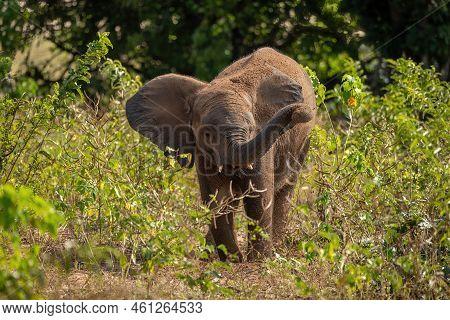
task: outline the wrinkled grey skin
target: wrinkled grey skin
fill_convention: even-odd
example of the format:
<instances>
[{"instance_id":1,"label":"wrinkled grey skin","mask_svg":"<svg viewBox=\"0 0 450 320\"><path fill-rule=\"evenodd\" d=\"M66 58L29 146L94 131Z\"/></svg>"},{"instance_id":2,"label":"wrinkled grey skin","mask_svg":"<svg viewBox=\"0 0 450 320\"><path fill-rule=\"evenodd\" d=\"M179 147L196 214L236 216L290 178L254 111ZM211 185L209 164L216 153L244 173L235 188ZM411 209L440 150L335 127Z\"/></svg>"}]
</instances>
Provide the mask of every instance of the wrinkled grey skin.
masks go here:
<instances>
[{"instance_id":1,"label":"wrinkled grey skin","mask_svg":"<svg viewBox=\"0 0 450 320\"><path fill-rule=\"evenodd\" d=\"M249 236L247 258L251 260L271 254L273 242L282 239L295 182L309 146L308 135L315 121L316 109L314 92L310 80L300 65L288 57L270 48L261 48L250 55L235 62L224 70L209 84L192 78L175 74L168 74L153 79L144 86L126 104L126 114L131 127L149 139L168 154L175 156L181 165L187 167L196 166L202 199L215 212L209 234L216 246L223 244L227 248L226 253L218 249L220 260L232 259L245 260L237 244L234 226L234 214L242 198L246 214L251 221L248 226ZM267 236L253 232L257 224ZM179 156L190 153L191 157Z\"/></svg>"}]
</instances>

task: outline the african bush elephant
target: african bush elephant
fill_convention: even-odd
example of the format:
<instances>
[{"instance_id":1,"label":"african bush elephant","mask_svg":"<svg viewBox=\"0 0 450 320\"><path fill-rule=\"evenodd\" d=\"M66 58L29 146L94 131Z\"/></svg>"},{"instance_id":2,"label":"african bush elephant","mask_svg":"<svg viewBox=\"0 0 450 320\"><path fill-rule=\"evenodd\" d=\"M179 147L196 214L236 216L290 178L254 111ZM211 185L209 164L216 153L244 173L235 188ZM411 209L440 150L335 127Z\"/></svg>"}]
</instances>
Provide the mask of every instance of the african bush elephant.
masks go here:
<instances>
[{"instance_id":1,"label":"african bush elephant","mask_svg":"<svg viewBox=\"0 0 450 320\"><path fill-rule=\"evenodd\" d=\"M301 66L292 59L270 48L262 48L228 66L212 82L206 83L193 78L176 74L169 74L157 77L146 84L126 103L126 114L131 127L149 139L160 148L177 159L181 166L190 167L196 165L202 200L209 205L214 215L209 231L216 245L224 245L227 250L218 250L220 259L235 258L242 262L244 257L238 247L234 227L234 215L241 198L248 218L249 244L246 257L250 260L272 254L273 241L278 241L283 234L295 182L309 146L309 133L315 121L316 112L315 95L310 79Z\"/></svg>"}]
</instances>

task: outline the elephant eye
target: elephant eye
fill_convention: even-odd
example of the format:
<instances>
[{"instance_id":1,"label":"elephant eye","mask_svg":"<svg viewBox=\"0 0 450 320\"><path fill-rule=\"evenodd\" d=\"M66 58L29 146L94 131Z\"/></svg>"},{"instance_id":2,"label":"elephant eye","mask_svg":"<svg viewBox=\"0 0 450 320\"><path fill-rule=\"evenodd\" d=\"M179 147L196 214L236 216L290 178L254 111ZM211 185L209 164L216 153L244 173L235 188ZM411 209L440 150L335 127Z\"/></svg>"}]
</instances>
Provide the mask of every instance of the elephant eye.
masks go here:
<instances>
[{"instance_id":1,"label":"elephant eye","mask_svg":"<svg viewBox=\"0 0 450 320\"><path fill-rule=\"evenodd\" d=\"M206 142L208 143L212 143L213 141L212 142L213 138L213 135L211 131L207 130L205 130L204 133L204 137Z\"/></svg>"},{"instance_id":2,"label":"elephant eye","mask_svg":"<svg viewBox=\"0 0 450 320\"><path fill-rule=\"evenodd\" d=\"M217 128L210 124L209 124L202 126L200 129L200 136L201 136L203 141L208 144L212 144L216 140L217 132Z\"/></svg>"}]
</instances>

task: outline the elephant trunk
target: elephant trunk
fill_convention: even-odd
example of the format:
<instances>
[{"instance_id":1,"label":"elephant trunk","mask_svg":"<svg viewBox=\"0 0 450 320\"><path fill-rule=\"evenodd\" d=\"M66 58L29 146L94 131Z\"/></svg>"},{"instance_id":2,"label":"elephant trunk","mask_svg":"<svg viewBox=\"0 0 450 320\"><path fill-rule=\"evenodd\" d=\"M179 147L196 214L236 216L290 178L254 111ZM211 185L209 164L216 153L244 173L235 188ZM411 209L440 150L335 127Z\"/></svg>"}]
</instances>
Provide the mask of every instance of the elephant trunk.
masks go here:
<instances>
[{"instance_id":1,"label":"elephant trunk","mask_svg":"<svg viewBox=\"0 0 450 320\"><path fill-rule=\"evenodd\" d=\"M228 156L233 166L238 166L249 167L257 159L267 153L272 146L283 133L294 126L295 124L309 122L313 117L313 112L305 104L292 104L280 109L267 123L254 138L245 143L233 144L230 147Z\"/></svg>"}]
</instances>

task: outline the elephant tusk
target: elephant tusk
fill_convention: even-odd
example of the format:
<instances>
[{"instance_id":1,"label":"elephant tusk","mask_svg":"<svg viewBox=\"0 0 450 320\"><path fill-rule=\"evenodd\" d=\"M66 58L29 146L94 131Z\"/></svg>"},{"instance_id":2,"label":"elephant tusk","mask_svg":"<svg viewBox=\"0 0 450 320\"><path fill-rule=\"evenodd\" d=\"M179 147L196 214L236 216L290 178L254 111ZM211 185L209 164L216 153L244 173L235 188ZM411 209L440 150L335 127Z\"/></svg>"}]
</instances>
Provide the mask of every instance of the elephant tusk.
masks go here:
<instances>
[{"instance_id":1,"label":"elephant tusk","mask_svg":"<svg viewBox=\"0 0 450 320\"><path fill-rule=\"evenodd\" d=\"M223 168L223 165L219 165L221 166L218 166L218 172L222 172Z\"/></svg>"}]
</instances>

